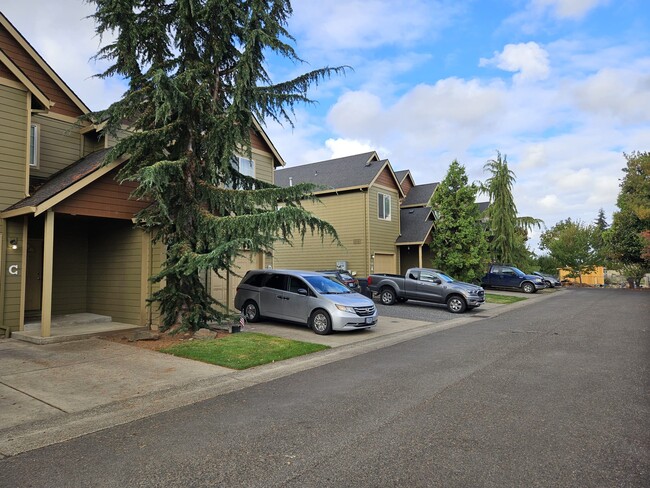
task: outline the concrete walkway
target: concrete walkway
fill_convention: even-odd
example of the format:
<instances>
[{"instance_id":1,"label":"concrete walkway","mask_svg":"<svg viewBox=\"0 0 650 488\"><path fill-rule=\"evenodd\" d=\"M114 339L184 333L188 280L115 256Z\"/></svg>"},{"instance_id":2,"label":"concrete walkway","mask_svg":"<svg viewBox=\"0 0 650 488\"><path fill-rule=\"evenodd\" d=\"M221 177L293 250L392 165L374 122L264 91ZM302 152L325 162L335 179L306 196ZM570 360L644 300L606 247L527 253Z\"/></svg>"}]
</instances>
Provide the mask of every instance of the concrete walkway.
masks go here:
<instances>
[{"instance_id":1,"label":"concrete walkway","mask_svg":"<svg viewBox=\"0 0 650 488\"><path fill-rule=\"evenodd\" d=\"M480 318L470 315L450 316L450 320L438 323L382 317L373 330L319 336L300 326L271 323L250 324L245 330L329 345L332 349L310 355L240 371L233 370L95 338L71 342L37 345L11 339L0 340L0 458L10 456L214 397L261 383L449 328L467 324L479 324L482 319L560 295L563 292L528 295L528 300L505 306L487 304L481 311Z\"/></svg>"}]
</instances>

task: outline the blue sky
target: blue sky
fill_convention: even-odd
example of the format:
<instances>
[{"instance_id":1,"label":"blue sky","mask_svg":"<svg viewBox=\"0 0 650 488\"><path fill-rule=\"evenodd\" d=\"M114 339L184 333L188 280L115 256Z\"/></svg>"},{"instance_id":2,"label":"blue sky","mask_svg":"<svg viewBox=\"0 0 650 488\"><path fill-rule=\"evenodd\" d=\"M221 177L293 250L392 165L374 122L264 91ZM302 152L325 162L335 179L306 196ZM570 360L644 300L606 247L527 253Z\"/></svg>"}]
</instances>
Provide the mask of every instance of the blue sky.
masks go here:
<instances>
[{"instance_id":1,"label":"blue sky","mask_svg":"<svg viewBox=\"0 0 650 488\"><path fill-rule=\"evenodd\" d=\"M374 150L397 170L410 169L419 184L442 180L453 159L464 165L472 181L487 178L481 167L499 151L505 154L517 178L513 194L520 213L543 219L548 227L567 217L591 223L602 206L611 222L626 152L650 150L650 11L647 0L394 0L296 0L289 30L296 38L296 51L308 64L271 63L269 70L277 82L311 69L327 66L348 65L355 69L322 84L309 94L318 104L297 108L294 128L270 124L265 128L289 166ZM117 81L91 79L102 67L88 61L99 46L91 21L83 19L92 9L80 0L34 0L2 6L2 11L92 110L101 108L118 98L124 89ZM534 251L539 236L536 232L530 243Z\"/></svg>"}]
</instances>

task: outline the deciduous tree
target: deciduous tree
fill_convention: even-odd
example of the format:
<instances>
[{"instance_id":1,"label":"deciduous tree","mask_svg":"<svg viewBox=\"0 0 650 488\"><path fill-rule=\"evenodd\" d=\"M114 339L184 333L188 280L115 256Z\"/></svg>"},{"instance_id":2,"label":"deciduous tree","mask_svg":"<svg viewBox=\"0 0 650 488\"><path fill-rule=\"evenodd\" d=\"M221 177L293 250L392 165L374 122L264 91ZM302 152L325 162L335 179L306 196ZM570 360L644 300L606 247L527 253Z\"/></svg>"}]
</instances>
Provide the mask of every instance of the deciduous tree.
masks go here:
<instances>
[{"instance_id":1,"label":"deciduous tree","mask_svg":"<svg viewBox=\"0 0 650 488\"><path fill-rule=\"evenodd\" d=\"M558 223L552 228L542 233L540 240L540 248L548 251L553 259L563 268L569 271L568 277L581 279L582 274L591 273L600 263L599 256L593 246L594 238L594 227L586 225L579 221L574 222L569 218Z\"/></svg>"}]
</instances>

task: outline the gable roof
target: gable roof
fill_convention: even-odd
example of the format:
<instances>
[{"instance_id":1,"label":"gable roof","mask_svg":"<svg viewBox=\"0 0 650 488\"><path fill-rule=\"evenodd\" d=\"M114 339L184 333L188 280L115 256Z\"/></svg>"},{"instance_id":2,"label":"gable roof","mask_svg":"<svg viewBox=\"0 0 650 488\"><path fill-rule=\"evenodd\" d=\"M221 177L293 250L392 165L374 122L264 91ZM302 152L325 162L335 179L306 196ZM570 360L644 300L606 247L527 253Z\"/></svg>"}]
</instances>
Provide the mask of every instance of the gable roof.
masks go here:
<instances>
[{"instance_id":1,"label":"gable roof","mask_svg":"<svg viewBox=\"0 0 650 488\"><path fill-rule=\"evenodd\" d=\"M342 189L366 187L372 183L388 163L388 160L380 160L375 151L371 152L282 169L275 171L275 185L286 187L301 183L312 183L328 189Z\"/></svg>"},{"instance_id":2,"label":"gable roof","mask_svg":"<svg viewBox=\"0 0 650 488\"><path fill-rule=\"evenodd\" d=\"M415 207L428 206L428 205L435 190L439 183L430 183L426 184L413 186L401 204L401 208Z\"/></svg>"},{"instance_id":3,"label":"gable roof","mask_svg":"<svg viewBox=\"0 0 650 488\"><path fill-rule=\"evenodd\" d=\"M19 49L35 62L42 77L45 76L52 80L60 92L61 96L67 97L78 110L84 114L91 111L56 73L5 16L0 11L0 26L5 29L18 46L13 49ZM18 67L24 77L29 79L32 84L42 93L46 96L48 100L54 100L55 94L48 94L48 90L42 83L42 79L37 79L28 74L26 69L27 63L24 57L21 61L17 58L11 61L14 66ZM12 58L11 54L5 50L2 51L8 59ZM46 105L46 108L50 108L54 103L50 101L50 105ZM7 66L14 75L16 75L10 66ZM5 65L7 60L1 60ZM21 76L16 76L22 81ZM28 86L31 92L33 90Z\"/></svg>"},{"instance_id":4,"label":"gable roof","mask_svg":"<svg viewBox=\"0 0 650 488\"><path fill-rule=\"evenodd\" d=\"M104 166L104 159L109 149L102 149L88 155L63 169L54 175L42 185L31 195L12 205L0 213L0 217L6 218L33 213L36 216L42 213L123 163L128 158L124 157Z\"/></svg>"},{"instance_id":5,"label":"gable roof","mask_svg":"<svg viewBox=\"0 0 650 488\"><path fill-rule=\"evenodd\" d=\"M397 179L400 184L401 185L407 177L411 180L412 187L413 186L415 186L415 182L410 171L411 170L402 170L398 171L395 171L395 175Z\"/></svg>"},{"instance_id":6,"label":"gable roof","mask_svg":"<svg viewBox=\"0 0 650 488\"><path fill-rule=\"evenodd\" d=\"M482 214L486 211L489 206L489 202L477 202L477 204L479 208L479 213Z\"/></svg>"},{"instance_id":7,"label":"gable roof","mask_svg":"<svg viewBox=\"0 0 650 488\"><path fill-rule=\"evenodd\" d=\"M402 208L400 211L400 235L395 243L398 245L419 245L425 243L431 232L434 224L432 210L428 207L416 207L412 208Z\"/></svg>"}]
</instances>

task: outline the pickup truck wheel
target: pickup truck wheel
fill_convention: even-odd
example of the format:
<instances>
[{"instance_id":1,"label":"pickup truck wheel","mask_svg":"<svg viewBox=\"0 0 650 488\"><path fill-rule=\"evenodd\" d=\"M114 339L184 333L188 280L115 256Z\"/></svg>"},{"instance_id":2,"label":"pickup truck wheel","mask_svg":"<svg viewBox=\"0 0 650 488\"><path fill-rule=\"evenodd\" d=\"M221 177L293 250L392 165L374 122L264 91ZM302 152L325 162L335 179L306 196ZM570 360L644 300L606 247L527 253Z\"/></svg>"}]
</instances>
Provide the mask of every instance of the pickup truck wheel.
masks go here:
<instances>
[{"instance_id":1,"label":"pickup truck wheel","mask_svg":"<svg viewBox=\"0 0 650 488\"><path fill-rule=\"evenodd\" d=\"M522 289L524 293L526 293L530 294L535 292L537 290L536 289L533 283L529 282L524 282L522 285Z\"/></svg>"},{"instance_id":2,"label":"pickup truck wheel","mask_svg":"<svg viewBox=\"0 0 650 488\"><path fill-rule=\"evenodd\" d=\"M380 292L380 300L382 304L387 305L392 305L396 302L396 297L395 293L392 288L388 287L384 287Z\"/></svg>"},{"instance_id":3,"label":"pickup truck wheel","mask_svg":"<svg viewBox=\"0 0 650 488\"><path fill-rule=\"evenodd\" d=\"M463 313L467 308L466 302L462 297L455 295L452 296L447 299L447 306L448 310L452 313Z\"/></svg>"},{"instance_id":4,"label":"pickup truck wheel","mask_svg":"<svg viewBox=\"0 0 650 488\"><path fill-rule=\"evenodd\" d=\"M316 309L312 314L310 318L310 324L312 329L316 334L321 335L326 335L332 332L331 320L327 312L321 309Z\"/></svg>"}]
</instances>

